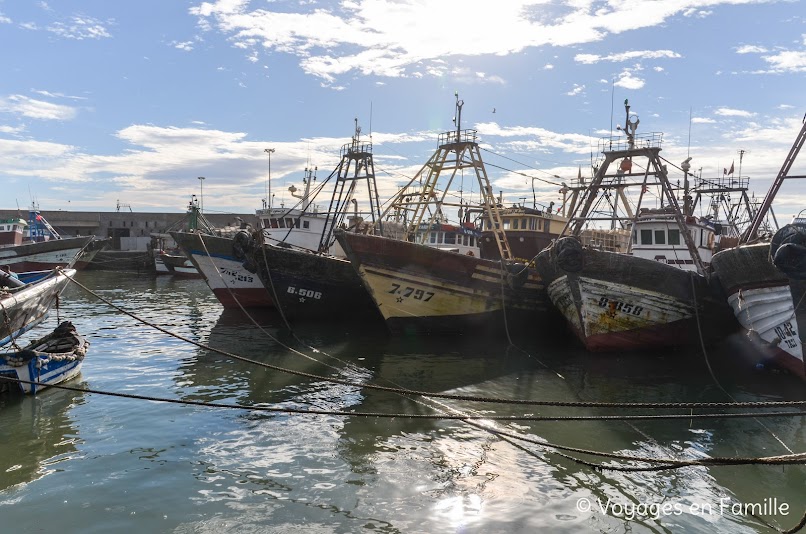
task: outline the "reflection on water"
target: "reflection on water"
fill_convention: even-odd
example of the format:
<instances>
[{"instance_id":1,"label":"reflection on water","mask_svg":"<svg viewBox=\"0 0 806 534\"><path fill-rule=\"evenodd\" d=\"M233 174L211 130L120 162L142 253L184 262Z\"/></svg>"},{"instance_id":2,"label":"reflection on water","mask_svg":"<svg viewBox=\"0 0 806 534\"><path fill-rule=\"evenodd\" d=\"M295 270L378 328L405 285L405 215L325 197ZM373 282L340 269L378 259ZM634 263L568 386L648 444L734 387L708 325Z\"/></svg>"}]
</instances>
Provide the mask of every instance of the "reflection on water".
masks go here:
<instances>
[{"instance_id":1,"label":"reflection on water","mask_svg":"<svg viewBox=\"0 0 806 534\"><path fill-rule=\"evenodd\" d=\"M546 528L561 531L764 531L767 527L756 518L719 507L721 503L760 503L774 497L790 506L788 514L762 513L764 520L789 528L801 518L804 466L737 466L626 473L594 470L547 448L494 435L477 424L452 420L290 414L165 404L54 390L34 398L0 398L1 508L5 520L32 528L31 511L61 502L59 517L36 517L36 528L201 532L226 530L351 532L367 529L389 532L531 532ZM744 346L734 341L705 358L698 351L619 355L591 355L566 343L562 330L549 340L520 341L517 349L500 340L465 338L393 338L331 324L300 325L292 335L275 313L255 315L256 326L238 311L223 311L203 282L92 271L79 273L79 280L110 300L179 335L227 353L313 376L297 376L243 361L166 336L102 304L74 286L64 294L62 311L93 343L80 380L93 389L241 405L399 414L556 415L615 414L613 410L515 406L407 396L360 387L368 383L427 391L502 398L644 402L800 399L804 387L790 377L750 371L734 365ZM754 419L497 423L495 427L536 439L586 449L679 458L776 455L787 452L779 440L798 452L804 440L803 418ZM670 505L668 514L639 513L624 519L637 505ZM338 385L316 377L339 377L356 385ZM606 464L610 460L572 453L573 457ZM693 506L711 507L709 513L691 511Z\"/></svg>"}]
</instances>

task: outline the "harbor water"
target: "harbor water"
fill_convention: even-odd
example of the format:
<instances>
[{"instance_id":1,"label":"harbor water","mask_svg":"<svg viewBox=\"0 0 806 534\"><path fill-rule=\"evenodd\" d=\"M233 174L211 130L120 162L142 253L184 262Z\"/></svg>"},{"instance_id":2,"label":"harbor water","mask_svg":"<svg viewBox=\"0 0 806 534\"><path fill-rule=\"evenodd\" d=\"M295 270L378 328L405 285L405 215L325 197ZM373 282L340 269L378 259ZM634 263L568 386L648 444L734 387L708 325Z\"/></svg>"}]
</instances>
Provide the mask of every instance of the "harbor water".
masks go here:
<instances>
[{"instance_id":1,"label":"harbor water","mask_svg":"<svg viewBox=\"0 0 806 534\"><path fill-rule=\"evenodd\" d=\"M192 341L254 361L248 362L175 338L118 311L72 283L45 324L28 335L41 335L62 320L70 320L92 343L80 377L67 385L98 391L196 403L172 403L50 388L34 397L0 395L0 518L8 532L247 532L528 533L546 530L557 532L768 532L796 525L806 508L806 465L742 465L631 472L595 469L574 459L607 466L639 465L577 452L557 451L539 442L589 450L660 458L757 457L803 452L806 433L803 417L632 420L607 420L604 416L682 413L677 411L526 406L413 396L359 387L364 384L506 399L627 402L710 402L799 400L806 396L803 384L791 376L755 369L740 340L728 340L723 347L634 354L588 354L561 329L542 339L481 339L475 336L389 338L376 327L346 328L338 323L301 325L289 333L279 316L263 312L250 318L237 311L224 311L204 282L130 273L83 270L76 279L92 291L150 323ZM461 415L603 416L595 420L510 422L406 417L407 415ZM207 406L203 403L286 409L276 412ZM360 414L401 414L394 418ZM288 412L316 409L317 414ZM356 415L327 414L352 410ZM328 377L356 384L334 383Z\"/></svg>"}]
</instances>

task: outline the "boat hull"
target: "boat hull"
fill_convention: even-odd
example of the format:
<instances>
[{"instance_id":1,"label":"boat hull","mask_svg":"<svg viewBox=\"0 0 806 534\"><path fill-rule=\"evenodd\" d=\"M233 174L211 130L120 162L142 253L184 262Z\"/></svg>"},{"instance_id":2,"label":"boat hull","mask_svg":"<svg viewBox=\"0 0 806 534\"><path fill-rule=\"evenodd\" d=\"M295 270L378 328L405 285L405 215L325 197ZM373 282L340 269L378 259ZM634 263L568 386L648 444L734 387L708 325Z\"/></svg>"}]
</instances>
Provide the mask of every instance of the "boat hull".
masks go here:
<instances>
[{"instance_id":1,"label":"boat hull","mask_svg":"<svg viewBox=\"0 0 806 534\"><path fill-rule=\"evenodd\" d=\"M57 267L64 267L71 266L80 259L80 256L93 239L93 236L81 236L64 238L0 248L0 264L9 266L11 270L21 272L43 270L51 270Z\"/></svg>"},{"instance_id":2,"label":"boat hull","mask_svg":"<svg viewBox=\"0 0 806 534\"><path fill-rule=\"evenodd\" d=\"M0 322L0 346L6 345L44 320L52 306L57 302L58 297L68 284L69 280L75 273L75 269L64 269L56 271L49 276L35 283L24 286L18 289L0 293L0 314L2 318Z\"/></svg>"},{"instance_id":3,"label":"boat hull","mask_svg":"<svg viewBox=\"0 0 806 534\"><path fill-rule=\"evenodd\" d=\"M806 324L806 313L801 309L805 289L802 281L792 280L776 268L769 259L769 243L745 245L717 253L711 262L716 276L715 281L720 284L735 315L753 345L765 359L777 366L785 369L806 380L806 367L804 363L802 325Z\"/></svg>"},{"instance_id":4,"label":"boat hull","mask_svg":"<svg viewBox=\"0 0 806 534\"><path fill-rule=\"evenodd\" d=\"M71 323L67 322L57 327L52 333L27 345L23 350L0 355L0 376L18 380L19 390L26 394L35 394L50 386L70 380L80 373L83 360L89 347L89 341L75 333ZM0 387L9 390L15 389L14 384L0 382Z\"/></svg>"},{"instance_id":5,"label":"boat hull","mask_svg":"<svg viewBox=\"0 0 806 534\"><path fill-rule=\"evenodd\" d=\"M564 243L539 253L537 260L538 269L549 284L548 291L550 299L588 350L596 352L604 352L651 349L693 344L702 340L709 342L719 339L736 327L730 310L722 298L714 294L703 276L659 262L622 254L581 247L578 243L566 249L571 251L560 255Z\"/></svg>"},{"instance_id":6,"label":"boat hull","mask_svg":"<svg viewBox=\"0 0 806 534\"><path fill-rule=\"evenodd\" d=\"M230 309L249 308L274 308L273 300L261 281L258 275L246 269L243 265L245 258L242 254L236 254L233 247L234 242L233 238L195 234L184 232L175 232L171 235L193 264L224 308Z\"/></svg>"},{"instance_id":7,"label":"boat hull","mask_svg":"<svg viewBox=\"0 0 806 534\"><path fill-rule=\"evenodd\" d=\"M390 331L397 334L422 333L476 333L487 330L513 330L534 329L548 310L548 301L544 287L536 272L520 264L514 272L510 272L497 262L437 249L423 245L380 237L340 232L337 237L383 316Z\"/></svg>"},{"instance_id":8,"label":"boat hull","mask_svg":"<svg viewBox=\"0 0 806 534\"><path fill-rule=\"evenodd\" d=\"M289 321L319 320L340 321L356 321L362 324L368 321L381 323L381 318L373 301L356 272L346 259L300 251L272 245L263 245L254 250L252 255L258 274L266 289L273 298L276 306Z\"/></svg>"}]
</instances>

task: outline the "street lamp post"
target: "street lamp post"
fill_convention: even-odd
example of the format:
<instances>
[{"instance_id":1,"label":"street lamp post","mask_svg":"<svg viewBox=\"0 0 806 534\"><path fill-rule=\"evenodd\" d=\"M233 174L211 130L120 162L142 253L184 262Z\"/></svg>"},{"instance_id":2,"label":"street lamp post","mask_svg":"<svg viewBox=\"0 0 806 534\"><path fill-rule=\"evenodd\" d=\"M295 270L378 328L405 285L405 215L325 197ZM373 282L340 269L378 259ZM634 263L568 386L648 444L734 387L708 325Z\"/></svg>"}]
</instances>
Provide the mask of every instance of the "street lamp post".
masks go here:
<instances>
[{"instance_id":1,"label":"street lamp post","mask_svg":"<svg viewBox=\"0 0 806 534\"><path fill-rule=\"evenodd\" d=\"M271 209L272 202L271 195L271 155L275 152L275 148L267 148L263 151L268 154L269 158L269 167L267 184L266 197L268 208Z\"/></svg>"},{"instance_id":2,"label":"street lamp post","mask_svg":"<svg viewBox=\"0 0 806 534\"><path fill-rule=\"evenodd\" d=\"M198 178L200 182L200 212L204 213L203 212L203 182L206 178L202 176L199 176Z\"/></svg>"}]
</instances>

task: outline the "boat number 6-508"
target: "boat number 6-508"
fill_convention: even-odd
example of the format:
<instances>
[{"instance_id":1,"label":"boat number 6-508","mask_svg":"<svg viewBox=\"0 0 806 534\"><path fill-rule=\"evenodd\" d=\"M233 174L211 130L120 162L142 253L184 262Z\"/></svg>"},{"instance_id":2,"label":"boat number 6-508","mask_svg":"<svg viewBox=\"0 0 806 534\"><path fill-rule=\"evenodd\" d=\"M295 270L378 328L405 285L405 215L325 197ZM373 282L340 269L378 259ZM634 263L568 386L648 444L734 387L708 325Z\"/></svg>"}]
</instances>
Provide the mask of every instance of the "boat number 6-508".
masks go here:
<instances>
[{"instance_id":1,"label":"boat number 6-508","mask_svg":"<svg viewBox=\"0 0 806 534\"><path fill-rule=\"evenodd\" d=\"M388 293L400 295L405 298L411 297L417 300L421 300L425 302L429 301L435 294L435 293L413 288L414 287L402 287L400 284L392 283L392 289Z\"/></svg>"},{"instance_id":2,"label":"boat number 6-508","mask_svg":"<svg viewBox=\"0 0 806 534\"><path fill-rule=\"evenodd\" d=\"M289 286L287 290L288 293L298 295L302 297L305 297L317 299L321 299L322 296L321 292L311 290L302 288L296 288L293 286Z\"/></svg>"},{"instance_id":3,"label":"boat number 6-508","mask_svg":"<svg viewBox=\"0 0 806 534\"><path fill-rule=\"evenodd\" d=\"M612 310L634 315L636 316L640 315L643 310L643 307L619 301L610 300L608 297L601 297L598 303L600 307L608 307Z\"/></svg>"}]
</instances>

